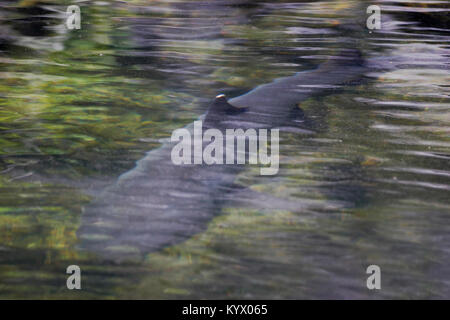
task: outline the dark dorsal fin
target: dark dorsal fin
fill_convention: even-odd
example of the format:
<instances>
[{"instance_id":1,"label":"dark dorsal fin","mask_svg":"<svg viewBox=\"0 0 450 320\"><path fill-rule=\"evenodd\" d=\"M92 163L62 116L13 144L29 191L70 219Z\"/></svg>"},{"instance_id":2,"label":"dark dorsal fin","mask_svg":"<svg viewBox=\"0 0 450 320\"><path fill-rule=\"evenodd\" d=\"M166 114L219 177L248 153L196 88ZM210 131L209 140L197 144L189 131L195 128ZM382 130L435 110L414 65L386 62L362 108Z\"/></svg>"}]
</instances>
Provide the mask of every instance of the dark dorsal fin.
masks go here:
<instances>
[{"instance_id":1,"label":"dark dorsal fin","mask_svg":"<svg viewBox=\"0 0 450 320\"><path fill-rule=\"evenodd\" d=\"M247 108L244 108L236 107L230 104L227 100L225 95L224 94L220 94L216 96L214 101L213 101L211 106L209 112L216 112L228 114L230 115L237 114L241 113L247 110Z\"/></svg>"},{"instance_id":2,"label":"dark dorsal fin","mask_svg":"<svg viewBox=\"0 0 450 320\"><path fill-rule=\"evenodd\" d=\"M239 108L232 105L228 102L224 94L219 94L221 95L216 96L209 106L208 111L205 118L204 125L212 128L216 127L220 127L220 123L225 119L229 119L234 116L238 116L247 110L247 108Z\"/></svg>"}]
</instances>

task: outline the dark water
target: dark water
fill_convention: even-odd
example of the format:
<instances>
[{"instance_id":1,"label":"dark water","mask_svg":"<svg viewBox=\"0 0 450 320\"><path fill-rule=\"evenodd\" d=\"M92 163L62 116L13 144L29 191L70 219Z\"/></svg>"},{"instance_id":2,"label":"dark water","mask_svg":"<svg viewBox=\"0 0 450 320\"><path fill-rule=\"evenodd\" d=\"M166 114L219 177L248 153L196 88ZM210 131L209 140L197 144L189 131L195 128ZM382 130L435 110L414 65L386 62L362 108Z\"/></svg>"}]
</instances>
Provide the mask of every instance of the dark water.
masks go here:
<instances>
[{"instance_id":1,"label":"dark water","mask_svg":"<svg viewBox=\"0 0 450 320\"><path fill-rule=\"evenodd\" d=\"M232 1L206 2L87 1L80 3L82 22L81 30L67 30L65 11L70 2L2 1L0 10L0 298L423 298L450 298L450 202L450 192L449 5L447 1L380 1L382 27L370 33L365 27L365 8L374 2L357 1L279 2ZM328 95L311 98L300 105L313 124L310 129L283 134L280 147L281 172L275 177L260 177L259 168L249 167L236 177L235 186L241 206L223 205L204 231L181 243L138 258L119 261L104 260L92 252L79 249L78 231L84 209L104 186L114 182L118 176L134 167L147 151L159 147L174 129L183 127L205 112L208 102L220 92L234 97L273 79L309 69L335 57L340 49L357 46L369 67L363 82ZM74 263L82 268L82 291L67 290L65 268ZM372 264L381 266L382 290L370 291L366 288L366 267ZM117 247L116 251L130 253L135 248Z\"/></svg>"}]
</instances>

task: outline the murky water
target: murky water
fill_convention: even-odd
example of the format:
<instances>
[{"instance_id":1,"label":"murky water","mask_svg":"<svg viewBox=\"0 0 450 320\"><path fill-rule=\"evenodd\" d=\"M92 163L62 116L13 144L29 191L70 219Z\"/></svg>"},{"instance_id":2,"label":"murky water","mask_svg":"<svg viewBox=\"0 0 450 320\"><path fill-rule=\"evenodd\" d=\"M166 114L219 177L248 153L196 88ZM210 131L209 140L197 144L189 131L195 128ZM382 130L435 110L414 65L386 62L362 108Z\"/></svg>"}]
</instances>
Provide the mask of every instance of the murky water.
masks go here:
<instances>
[{"instance_id":1,"label":"murky water","mask_svg":"<svg viewBox=\"0 0 450 320\"><path fill-rule=\"evenodd\" d=\"M371 32L365 27L367 1L270 2L266 1L154 2L138 1L87 1L80 3L82 21L81 30L67 30L65 9L71 2L1 1L0 15L0 297L9 298L450 298L450 196L449 2L443 1L380 1L382 28ZM127 252L127 260L106 259L88 250L80 250L78 233L84 210L104 188L133 167L147 151L157 148L174 130L190 123L204 113L210 100L220 92L235 97L261 84L311 68L336 57L343 48L360 49L368 67L363 81L301 103L309 123L308 128L281 134L279 175L262 178L257 167L250 166L236 177L231 200L224 195L204 230L187 240L143 256L134 253L135 248L115 247L111 256ZM366 287L366 266L376 264L382 271L382 290L369 291ZM66 268L73 263L82 269L82 291L66 289Z\"/></svg>"}]
</instances>

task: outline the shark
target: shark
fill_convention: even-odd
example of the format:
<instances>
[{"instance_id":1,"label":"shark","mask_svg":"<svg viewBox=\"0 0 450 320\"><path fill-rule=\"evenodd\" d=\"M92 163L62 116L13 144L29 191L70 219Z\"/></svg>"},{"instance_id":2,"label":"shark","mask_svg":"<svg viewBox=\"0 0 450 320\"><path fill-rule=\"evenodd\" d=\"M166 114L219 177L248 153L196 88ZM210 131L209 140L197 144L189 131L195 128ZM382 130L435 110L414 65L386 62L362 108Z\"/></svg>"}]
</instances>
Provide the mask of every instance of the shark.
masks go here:
<instances>
[{"instance_id":1,"label":"shark","mask_svg":"<svg viewBox=\"0 0 450 320\"><path fill-rule=\"evenodd\" d=\"M131 254L141 256L180 243L205 230L209 221L222 212L221 208L233 199L236 177L246 166L242 164L174 164L170 156L176 142L166 139L159 148L150 151L138 161L133 169L121 175L115 182L108 186L83 210L80 227L77 233L80 249L92 252L103 258L118 260ZM280 134L294 130L307 130L307 118L301 107L302 102L312 97L333 93L347 85L358 83L362 80L366 67L359 51L355 49L342 50L334 59L324 63L315 69L299 72L291 76L277 79L270 83L261 85L240 96L229 98L222 94L217 95L210 103L205 114L200 117L205 128L213 128L224 132L228 129L276 128L280 130ZM281 201L266 199L265 206L276 205ZM298 209L302 204L292 203L293 209ZM192 132L193 123L185 127Z\"/></svg>"}]
</instances>

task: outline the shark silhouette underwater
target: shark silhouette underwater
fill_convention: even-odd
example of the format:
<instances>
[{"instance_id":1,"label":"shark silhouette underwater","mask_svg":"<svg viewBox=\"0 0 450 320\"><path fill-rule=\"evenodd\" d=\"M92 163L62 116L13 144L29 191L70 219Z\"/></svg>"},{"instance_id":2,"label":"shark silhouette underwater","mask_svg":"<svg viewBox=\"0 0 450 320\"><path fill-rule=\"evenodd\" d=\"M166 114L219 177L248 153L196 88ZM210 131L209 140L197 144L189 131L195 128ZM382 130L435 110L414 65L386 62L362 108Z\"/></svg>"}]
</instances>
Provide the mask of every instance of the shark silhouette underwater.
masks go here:
<instances>
[{"instance_id":1,"label":"shark silhouette underwater","mask_svg":"<svg viewBox=\"0 0 450 320\"><path fill-rule=\"evenodd\" d=\"M145 157L138 161L135 168L121 175L115 183L105 188L84 210L80 227L77 233L80 243L80 248L97 254L101 257L109 259L120 259L130 254L143 255L182 242L204 230L210 220L220 212L223 203L233 198L230 194L237 174L243 170L243 165L208 165L204 164L176 165L171 162L171 153L174 143L169 141L158 148L147 153ZM301 128L301 124L305 117L298 104L314 95L322 95L330 93L347 84L357 82L362 79L365 67L358 51L351 49L341 52L339 58L325 63L313 70L300 72L290 77L278 79L271 83L259 86L245 94L228 100L224 95L217 96L212 102L203 118L204 127L220 129L279 128L281 134L294 128ZM294 204L294 209L302 205Z\"/></svg>"}]
</instances>

